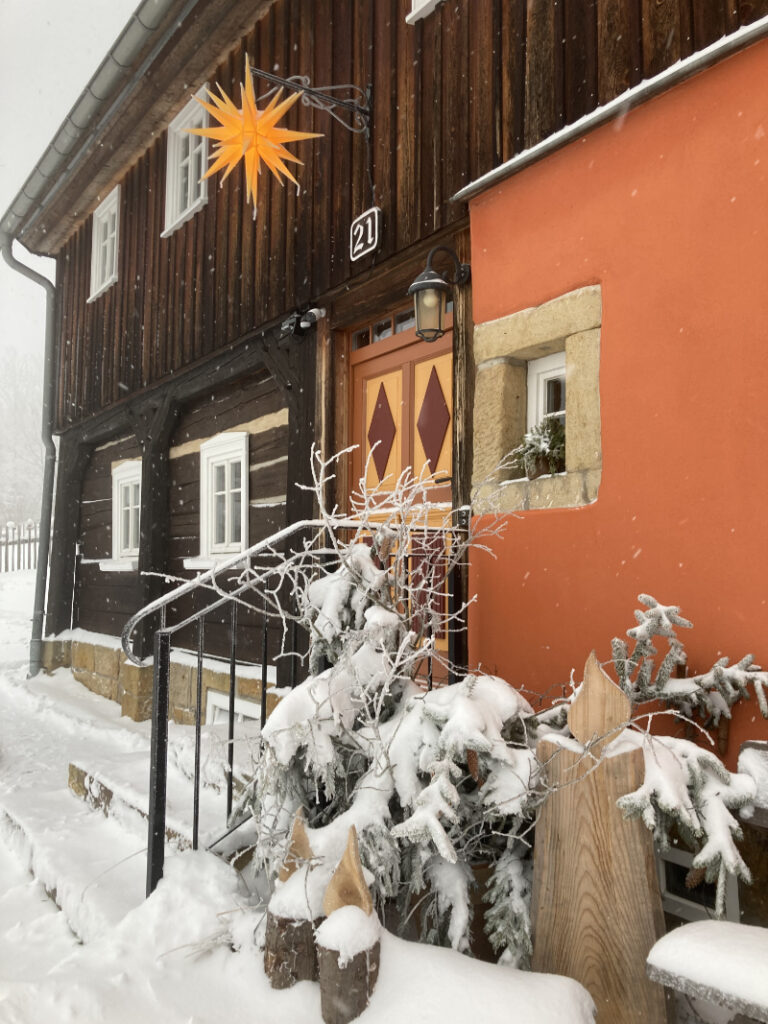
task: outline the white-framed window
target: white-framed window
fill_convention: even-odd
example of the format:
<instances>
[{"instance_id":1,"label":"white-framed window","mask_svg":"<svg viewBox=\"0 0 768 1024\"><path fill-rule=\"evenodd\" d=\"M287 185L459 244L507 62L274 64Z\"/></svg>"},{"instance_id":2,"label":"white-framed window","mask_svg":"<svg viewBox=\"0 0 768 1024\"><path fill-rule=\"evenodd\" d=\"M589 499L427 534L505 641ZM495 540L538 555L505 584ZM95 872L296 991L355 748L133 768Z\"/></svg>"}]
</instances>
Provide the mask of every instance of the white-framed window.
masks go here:
<instances>
[{"instance_id":1,"label":"white-framed window","mask_svg":"<svg viewBox=\"0 0 768 1024\"><path fill-rule=\"evenodd\" d=\"M93 301L114 283L118 277L118 258L120 207L120 187L118 184L93 213L90 293L88 301Z\"/></svg>"},{"instance_id":2,"label":"white-framed window","mask_svg":"<svg viewBox=\"0 0 768 1024\"><path fill-rule=\"evenodd\" d=\"M140 537L141 491L141 459L135 459L120 463L112 469L112 556L115 563L127 563L127 567L135 567L133 564L138 557Z\"/></svg>"},{"instance_id":3,"label":"white-framed window","mask_svg":"<svg viewBox=\"0 0 768 1024\"><path fill-rule=\"evenodd\" d=\"M166 195L165 204L165 226L162 237L169 235L207 202L207 180L203 180L208 158L208 143L206 138L189 133L189 129L207 127L207 113L193 97L169 125L167 137ZM204 99L204 88L197 95Z\"/></svg>"},{"instance_id":4,"label":"white-framed window","mask_svg":"<svg viewBox=\"0 0 768 1024\"><path fill-rule=\"evenodd\" d=\"M248 545L248 432L234 431L221 434L202 444L200 451L200 531L201 557L225 556L244 550Z\"/></svg>"},{"instance_id":5,"label":"white-framed window","mask_svg":"<svg viewBox=\"0 0 768 1024\"><path fill-rule=\"evenodd\" d=\"M555 416L565 424L566 372L566 355L564 351L528 361L527 372L527 427L529 431L547 416Z\"/></svg>"},{"instance_id":6,"label":"white-framed window","mask_svg":"<svg viewBox=\"0 0 768 1024\"><path fill-rule=\"evenodd\" d=\"M411 0L411 11L406 17L406 23L412 24L432 13L443 0Z\"/></svg>"},{"instance_id":7,"label":"white-framed window","mask_svg":"<svg viewBox=\"0 0 768 1024\"><path fill-rule=\"evenodd\" d=\"M205 721L207 725L227 723L229 714L229 695L208 688L206 703L206 716ZM260 703L251 700L236 698L234 703L235 717L235 723L242 723L246 721L260 722L261 713Z\"/></svg>"}]
</instances>

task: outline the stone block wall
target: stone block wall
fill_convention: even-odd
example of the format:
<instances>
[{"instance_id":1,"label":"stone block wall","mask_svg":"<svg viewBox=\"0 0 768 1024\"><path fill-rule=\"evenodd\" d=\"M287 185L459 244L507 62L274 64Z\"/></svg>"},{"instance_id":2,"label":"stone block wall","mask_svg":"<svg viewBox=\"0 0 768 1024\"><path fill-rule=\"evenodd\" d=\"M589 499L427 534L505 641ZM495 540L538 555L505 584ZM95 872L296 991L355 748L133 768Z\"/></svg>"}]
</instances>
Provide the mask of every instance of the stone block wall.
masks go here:
<instances>
[{"instance_id":1,"label":"stone block wall","mask_svg":"<svg viewBox=\"0 0 768 1024\"><path fill-rule=\"evenodd\" d=\"M500 511L580 506L596 499L602 475L602 454L599 386L600 336L602 309L601 286L588 286L558 297L538 306L475 326L474 349L476 368L473 433L473 485L478 496L477 508L480 512L487 501ZM564 351L566 366L566 473L530 480L515 476L510 467L500 472L497 466L523 439L526 429L528 361Z\"/></svg>"},{"instance_id":2,"label":"stone block wall","mask_svg":"<svg viewBox=\"0 0 768 1024\"><path fill-rule=\"evenodd\" d=\"M136 721L150 719L152 710L153 668L151 664L138 666L129 661L121 649L80 640L63 640L54 638L45 640L43 646L43 667L48 674L62 667L69 667L77 680L89 690L119 703L122 714ZM197 692L197 670L194 664L185 659L171 662L169 694L169 717L180 724L194 724ZM210 658L206 660L202 675L202 706L205 714L208 690L229 694L229 669L223 663L221 669L211 667ZM238 676L236 691L238 699L255 702L255 708L261 704L261 680ZM267 714L271 713L280 698L267 687Z\"/></svg>"}]
</instances>

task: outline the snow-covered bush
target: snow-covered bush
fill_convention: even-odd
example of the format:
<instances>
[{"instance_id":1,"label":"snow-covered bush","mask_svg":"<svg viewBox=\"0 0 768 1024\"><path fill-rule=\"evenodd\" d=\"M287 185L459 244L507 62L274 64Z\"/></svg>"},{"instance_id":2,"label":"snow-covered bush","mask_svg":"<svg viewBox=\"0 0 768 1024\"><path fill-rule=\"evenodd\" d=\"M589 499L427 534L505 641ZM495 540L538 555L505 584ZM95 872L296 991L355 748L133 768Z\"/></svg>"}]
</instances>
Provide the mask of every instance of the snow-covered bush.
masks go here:
<instances>
[{"instance_id":1,"label":"snow-covered bush","mask_svg":"<svg viewBox=\"0 0 768 1024\"><path fill-rule=\"evenodd\" d=\"M644 745L645 779L641 789L622 798L618 804L628 817L641 817L663 850L668 844L670 835L675 833L694 851L693 870L702 869L706 880L717 884L716 915L724 914L726 877L730 873L750 882L750 873L735 844L742 831L733 811L753 802L756 786L749 775L730 773L716 755L687 739L653 736L648 731L635 735ZM641 594L638 599L646 610L635 610L637 625L626 633L635 642L631 654L625 641L615 637L612 643L614 664L619 684L635 704L638 725L642 721L643 706L659 701L688 722L698 716L705 726L718 723L721 716L731 718L731 709L738 700L748 697L751 685L763 717L768 718L765 689L768 684L768 674L753 664L753 655L747 655L732 667L724 656L708 672L688 678L677 678L672 674L676 667L687 665L686 651L674 628L692 628L692 624L681 616L679 607L661 605L652 596ZM655 637L664 637L669 647L654 675Z\"/></svg>"},{"instance_id":2,"label":"snow-covered bush","mask_svg":"<svg viewBox=\"0 0 768 1024\"><path fill-rule=\"evenodd\" d=\"M456 668L449 663L445 638L460 626L466 607L449 607L445 599L446 580L455 567L465 563L472 546L484 547L486 535L455 530L453 511L430 507L425 484L402 477L387 495L361 493L349 519L323 507L327 463L316 461L316 489L324 528L296 552L282 557L278 581L266 595L277 615L286 583L297 594L298 616L311 636L308 677L281 701L264 727L262 756L248 795L257 831L253 861L274 880L285 854L294 816L302 808L313 853L326 861L340 856L351 824L356 825L363 864L380 913L389 920L395 903L402 923L414 923L423 939L469 950L476 877L486 877L484 926L494 950L506 962L524 966L531 952L529 909L531 884L530 839L538 808L547 795L545 775L534 754L540 736L567 730L568 701L535 713L523 696L497 677L463 672L452 685L428 686L432 673L438 681ZM747 777L729 774L716 757L690 741L651 737L646 714L630 730L631 741L644 746L646 771L643 787L620 801L626 814L640 817L663 844L672 825L695 847L698 864L722 884L726 872L748 875L734 842L739 826L731 811L754 795ZM634 701L659 700L683 715L703 706L726 713L751 680L764 708L763 679L746 658L735 669L686 680L672 679L672 670L685 656L673 626L688 625L677 610L642 596L646 608L629 634L636 642L631 656L621 640L612 642L619 683ZM671 648L654 678L652 637L667 636ZM485 531L498 533L494 522Z\"/></svg>"}]
</instances>

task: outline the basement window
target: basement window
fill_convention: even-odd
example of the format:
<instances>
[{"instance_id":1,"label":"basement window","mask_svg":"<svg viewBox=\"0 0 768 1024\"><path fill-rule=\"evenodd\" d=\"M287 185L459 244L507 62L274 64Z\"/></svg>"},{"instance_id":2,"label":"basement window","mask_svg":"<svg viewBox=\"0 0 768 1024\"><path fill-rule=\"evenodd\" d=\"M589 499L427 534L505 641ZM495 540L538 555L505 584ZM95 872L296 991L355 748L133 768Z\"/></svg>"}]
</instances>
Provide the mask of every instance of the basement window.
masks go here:
<instances>
[{"instance_id":1,"label":"basement window","mask_svg":"<svg viewBox=\"0 0 768 1024\"><path fill-rule=\"evenodd\" d=\"M230 555L246 549L248 542L248 432L235 431L221 434L202 444L200 451L200 528L201 558L213 558Z\"/></svg>"},{"instance_id":2,"label":"basement window","mask_svg":"<svg viewBox=\"0 0 768 1024\"><path fill-rule=\"evenodd\" d=\"M136 459L119 463L112 469L112 561L102 563L102 569L117 571L128 571L137 569L140 537L141 481L141 459Z\"/></svg>"},{"instance_id":3,"label":"basement window","mask_svg":"<svg viewBox=\"0 0 768 1024\"><path fill-rule=\"evenodd\" d=\"M120 187L116 186L112 191L93 213L90 293L88 301L93 301L118 280L118 255L120 208Z\"/></svg>"},{"instance_id":4,"label":"basement window","mask_svg":"<svg viewBox=\"0 0 768 1024\"><path fill-rule=\"evenodd\" d=\"M191 129L206 127L208 122L206 110L193 97L171 122L168 129L167 151L165 220L165 228L161 236L166 237L194 215L196 211L204 206L208 198L207 180L203 180L208 158L208 143L206 138L189 133ZM202 87L196 95L201 99L205 97L205 91Z\"/></svg>"}]
</instances>

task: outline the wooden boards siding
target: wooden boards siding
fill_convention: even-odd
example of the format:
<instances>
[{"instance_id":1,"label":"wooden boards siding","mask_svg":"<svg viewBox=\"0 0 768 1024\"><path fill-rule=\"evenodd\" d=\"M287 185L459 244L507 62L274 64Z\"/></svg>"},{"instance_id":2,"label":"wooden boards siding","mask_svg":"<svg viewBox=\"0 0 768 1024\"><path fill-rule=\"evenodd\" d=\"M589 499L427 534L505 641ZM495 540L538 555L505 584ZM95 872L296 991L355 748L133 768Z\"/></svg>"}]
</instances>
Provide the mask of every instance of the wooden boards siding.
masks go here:
<instances>
[{"instance_id":1,"label":"wooden boards siding","mask_svg":"<svg viewBox=\"0 0 768 1024\"><path fill-rule=\"evenodd\" d=\"M184 568L184 559L200 555L200 443L223 431L243 428L249 430L249 546L266 537L285 526L285 500L287 485L288 412L281 392L274 380L264 370L196 399L181 411L171 442L169 465L170 483L170 533L166 569L174 578L192 578L196 572ZM239 658L243 661L258 661L261 647L261 616L241 609L238 632ZM205 621L205 649L207 654L228 656L229 613L229 608ZM174 622L200 608L199 595L171 609L169 621ZM187 630L175 636L174 643L193 649L196 643L195 631ZM278 631L270 629L270 645L273 653L279 648Z\"/></svg>"},{"instance_id":2,"label":"wooden boards siding","mask_svg":"<svg viewBox=\"0 0 768 1024\"><path fill-rule=\"evenodd\" d=\"M60 346L57 426L61 430L213 353L297 307L320 303L399 253L415 254L434 235L465 219L465 208L449 199L464 184L684 56L766 13L768 0L736 4L728 0L594 0L572 5L558 0L453 0L411 27L404 22L409 0L278 0L228 54L210 79L238 98L246 51L255 65L282 75L308 74L314 86L352 84L373 87L371 141L350 134L326 114L298 104L288 113L288 127L323 132L325 137L293 146L305 165L298 168L299 190L281 187L266 171L259 182L256 213L246 201L242 171L210 180L208 205L166 239L160 238L164 223L166 134L137 156L122 180L119 281L93 303L88 303L92 219L87 218L58 253ZM375 202L383 208L384 227L381 251L351 265L347 256L350 219ZM200 83L178 81L179 100Z\"/></svg>"}]
</instances>

